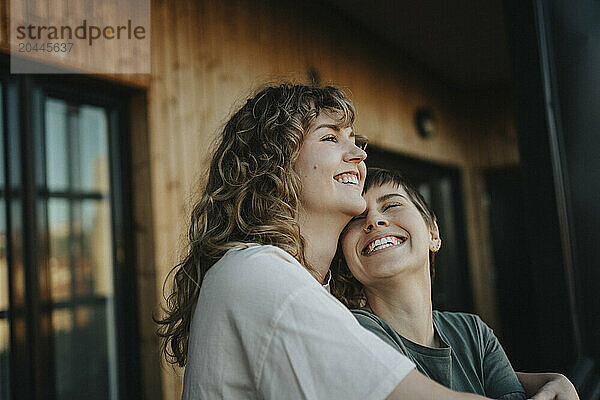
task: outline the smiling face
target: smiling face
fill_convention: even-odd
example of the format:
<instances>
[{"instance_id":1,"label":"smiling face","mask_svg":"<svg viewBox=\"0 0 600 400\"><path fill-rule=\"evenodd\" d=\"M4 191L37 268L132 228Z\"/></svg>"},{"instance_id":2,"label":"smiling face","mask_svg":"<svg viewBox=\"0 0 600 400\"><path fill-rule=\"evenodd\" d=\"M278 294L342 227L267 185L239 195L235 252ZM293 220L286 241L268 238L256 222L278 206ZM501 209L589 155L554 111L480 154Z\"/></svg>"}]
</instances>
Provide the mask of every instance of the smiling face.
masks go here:
<instances>
[{"instance_id":1,"label":"smiling face","mask_svg":"<svg viewBox=\"0 0 600 400\"><path fill-rule=\"evenodd\" d=\"M366 167L364 161L366 153L355 144L355 137L352 126L340 128L337 121L325 112L321 112L304 136L299 155L294 167L301 181L300 203L306 215L334 215L343 214L350 217L360 214L365 209L365 201L361 195L366 173Z\"/></svg>"},{"instance_id":2,"label":"smiling face","mask_svg":"<svg viewBox=\"0 0 600 400\"><path fill-rule=\"evenodd\" d=\"M423 216L404 188L393 183L384 183L383 185L371 187L364 195L367 205L365 212L352 220L347 226L342 234L341 243L346 262L353 275L366 286L383 278L389 278L408 271L429 271L429 252L434 244L433 239L439 239L439 232L435 223L430 227L426 222Z\"/></svg>"}]
</instances>

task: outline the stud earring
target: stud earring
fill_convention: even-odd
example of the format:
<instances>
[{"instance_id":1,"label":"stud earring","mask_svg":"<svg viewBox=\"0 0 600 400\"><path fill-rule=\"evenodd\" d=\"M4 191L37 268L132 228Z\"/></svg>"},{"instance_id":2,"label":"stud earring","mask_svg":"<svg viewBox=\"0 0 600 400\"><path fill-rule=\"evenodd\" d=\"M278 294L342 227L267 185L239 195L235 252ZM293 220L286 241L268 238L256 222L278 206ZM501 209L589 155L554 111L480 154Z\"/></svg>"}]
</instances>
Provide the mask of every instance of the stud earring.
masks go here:
<instances>
[{"instance_id":1,"label":"stud earring","mask_svg":"<svg viewBox=\"0 0 600 400\"><path fill-rule=\"evenodd\" d=\"M441 246L441 239L437 238L431 240L430 249L432 252L437 252L440 250Z\"/></svg>"}]
</instances>

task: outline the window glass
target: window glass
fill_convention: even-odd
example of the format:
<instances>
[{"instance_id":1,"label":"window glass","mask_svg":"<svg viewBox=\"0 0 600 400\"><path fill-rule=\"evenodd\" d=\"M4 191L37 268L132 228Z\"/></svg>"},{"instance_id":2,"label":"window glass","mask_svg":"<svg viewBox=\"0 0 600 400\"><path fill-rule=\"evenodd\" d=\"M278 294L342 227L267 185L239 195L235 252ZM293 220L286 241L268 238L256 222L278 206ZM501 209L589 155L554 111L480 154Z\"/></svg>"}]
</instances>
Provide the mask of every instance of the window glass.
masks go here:
<instances>
[{"instance_id":1,"label":"window glass","mask_svg":"<svg viewBox=\"0 0 600 400\"><path fill-rule=\"evenodd\" d=\"M56 397L60 399L98 399L117 398L117 366L115 318L113 299L113 254L108 153L108 125L106 109L89 105L68 104L61 100L49 98L46 103L46 181L48 185L47 216L50 278L52 306L52 316Z\"/></svg>"},{"instance_id":2,"label":"window glass","mask_svg":"<svg viewBox=\"0 0 600 400\"><path fill-rule=\"evenodd\" d=\"M70 221L69 217L70 209L68 200L59 198L50 198L47 203L48 215L49 246L50 291L53 302L58 302L67 301L71 298L72 288L72 274L70 262L70 245L69 240L71 232Z\"/></svg>"},{"instance_id":3,"label":"window glass","mask_svg":"<svg viewBox=\"0 0 600 400\"><path fill-rule=\"evenodd\" d=\"M46 103L45 145L46 149L46 178L48 189L54 191L63 191L68 189L69 174L67 153L68 149L67 122L67 105L65 101L49 98Z\"/></svg>"},{"instance_id":4,"label":"window glass","mask_svg":"<svg viewBox=\"0 0 600 400\"><path fill-rule=\"evenodd\" d=\"M78 137L79 141L78 145L79 153L78 157L80 166L76 169L80 172L77 181L76 189L91 192L96 192L107 194L109 186L108 163L108 151L107 134L108 130L106 112L102 108L87 106L81 106L79 113L79 130L81 133Z\"/></svg>"},{"instance_id":5,"label":"window glass","mask_svg":"<svg viewBox=\"0 0 600 400\"><path fill-rule=\"evenodd\" d=\"M89 269L88 273L90 285L87 288L88 294L107 298L112 297L113 292L112 277L112 268L105 268L106 265L112 265L112 256L110 216L110 209L107 198L102 200L91 200L83 201L81 205L81 254L82 252L81 262Z\"/></svg>"}]
</instances>

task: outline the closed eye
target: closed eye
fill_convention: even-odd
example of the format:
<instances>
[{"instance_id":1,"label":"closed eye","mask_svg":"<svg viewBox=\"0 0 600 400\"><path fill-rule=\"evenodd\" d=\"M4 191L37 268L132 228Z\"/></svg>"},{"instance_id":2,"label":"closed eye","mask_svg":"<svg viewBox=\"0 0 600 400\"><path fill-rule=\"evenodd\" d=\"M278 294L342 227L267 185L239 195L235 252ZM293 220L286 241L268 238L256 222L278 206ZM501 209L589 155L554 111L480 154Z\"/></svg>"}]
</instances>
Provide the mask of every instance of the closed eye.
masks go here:
<instances>
[{"instance_id":1,"label":"closed eye","mask_svg":"<svg viewBox=\"0 0 600 400\"><path fill-rule=\"evenodd\" d=\"M327 141L336 142L338 141L337 136L333 135L328 135L321 138L321 141Z\"/></svg>"},{"instance_id":2,"label":"closed eye","mask_svg":"<svg viewBox=\"0 0 600 400\"><path fill-rule=\"evenodd\" d=\"M384 212L390 209L396 207L400 207L404 205L401 203L391 203L389 204L384 205L383 210Z\"/></svg>"}]
</instances>

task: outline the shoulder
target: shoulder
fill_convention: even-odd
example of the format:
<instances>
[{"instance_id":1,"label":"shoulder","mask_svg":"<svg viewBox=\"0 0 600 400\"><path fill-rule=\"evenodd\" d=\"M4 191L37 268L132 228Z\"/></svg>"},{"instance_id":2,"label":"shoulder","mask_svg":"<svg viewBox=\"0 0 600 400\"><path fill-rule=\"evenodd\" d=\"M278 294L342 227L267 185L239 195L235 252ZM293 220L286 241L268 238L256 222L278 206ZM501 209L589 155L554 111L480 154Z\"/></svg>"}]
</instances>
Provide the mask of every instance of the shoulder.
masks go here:
<instances>
[{"instance_id":1,"label":"shoulder","mask_svg":"<svg viewBox=\"0 0 600 400\"><path fill-rule=\"evenodd\" d=\"M486 326L479 316L470 313L442 311L433 310L433 317L434 323L438 329L440 334L450 341L457 341L461 343L466 343L470 346L476 345L481 346L483 339Z\"/></svg>"},{"instance_id":2,"label":"shoulder","mask_svg":"<svg viewBox=\"0 0 600 400\"><path fill-rule=\"evenodd\" d=\"M276 265L280 267L290 266L294 264L301 265L291 255L280 248L275 246L269 245L248 244L242 247L231 249L225 253L225 255L212 267L223 268L232 265L239 266L243 265L247 268L268 268Z\"/></svg>"},{"instance_id":3,"label":"shoulder","mask_svg":"<svg viewBox=\"0 0 600 400\"><path fill-rule=\"evenodd\" d=\"M373 333L387 343L400 350L400 346L398 342L396 332L382 319L365 308L359 309L352 309L351 312L362 327Z\"/></svg>"},{"instance_id":4,"label":"shoulder","mask_svg":"<svg viewBox=\"0 0 600 400\"><path fill-rule=\"evenodd\" d=\"M434 310L433 314L434 322L438 327L440 334L445 335L445 339L481 348L485 347L487 343L495 337L492 329L486 325L484 321L479 316L475 314L459 312L443 312Z\"/></svg>"},{"instance_id":5,"label":"shoulder","mask_svg":"<svg viewBox=\"0 0 600 400\"><path fill-rule=\"evenodd\" d=\"M382 320L377 316L365 308L357 308L350 310L352 314L361 325L370 330L379 330L383 329L383 325L381 324Z\"/></svg>"},{"instance_id":6,"label":"shoulder","mask_svg":"<svg viewBox=\"0 0 600 400\"><path fill-rule=\"evenodd\" d=\"M321 289L319 284L302 265L289 254L278 247L265 245L252 245L248 247L230 250L216 263L208 271L202 284L200 296L204 300L222 302L236 308L241 308L245 305L255 307L267 306L272 307L279 304L291 294L301 289L312 288L316 290Z\"/></svg>"},{"instance_id":7,"label":"shoulder","mask_svg":"<svg viewBox=\"0 0 600 400\"><path fill-rule=\"evenodd\" d=\"M328 294L300 263L284 251L274 246L252 245L247 247L229 250L207 273L200 289L193 322L197 332L216 334L220 337L227 335L222 330L263 341L265 335L252 333L259 331L270 332L283 321L294 318L298 315L308 315L311 308L317 308Z\"/></svg>"},{"instance_id":8,"label":"shoulder","mask_svg":"<svg viewBox=\"0 0 600 400\"><path fill-rule=\"evenodd\" d=\"M233 282L250 283L266 279L270 282L280 281L281 284L285 284L285 281L291 277L295 279L316 282L305 268L295 259L290 254L275 246L267 245L249 245L245 248L238 248L229 250L220 260L211 267L207 274L207 279L227 279Z\"/></svg>"},{"instance_id":9,"label":"shoulder","mask_svg":"<svg viewBox=\"0 0 600 400\"><path fill-rule=\"evenodd\" d=\"M433 310L433 318L438 324L449 325L453 326L457 328L462 328L472 330L477 330L481 329L481 326L485 326L485 324L478 315L470 313L458 312L441 311Z\"/></svg>"}]
</instances>

